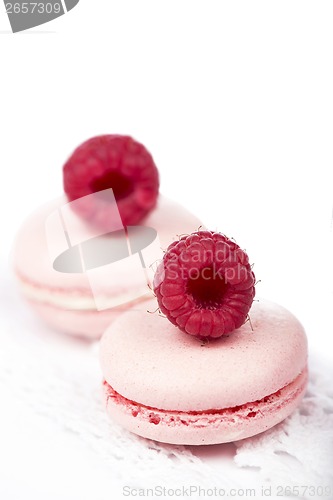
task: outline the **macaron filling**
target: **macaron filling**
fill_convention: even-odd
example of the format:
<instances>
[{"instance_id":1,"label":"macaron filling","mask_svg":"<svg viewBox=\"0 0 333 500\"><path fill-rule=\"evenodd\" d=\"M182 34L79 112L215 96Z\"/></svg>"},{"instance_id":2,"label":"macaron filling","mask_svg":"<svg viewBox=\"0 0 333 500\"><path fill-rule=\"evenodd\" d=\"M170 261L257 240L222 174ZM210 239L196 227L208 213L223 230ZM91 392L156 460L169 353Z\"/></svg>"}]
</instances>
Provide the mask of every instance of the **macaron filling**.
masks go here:
<instances>
[{"instance_id":1,"label":"macaron filling","mask_svg":"<svg viewBox=\"0 0 333 500\"><path fill-rule=\"evenodd\" d=\"M17 271L17 276L20 282L21 290L25 297L30 301L48 305L60 309L78 311L96 311L96 302L90 290L78 289L53 288L33 282L24 277ZM150 296L149 290L147 291L142 289L138 290L138 298L133 299L133 291L124 290L123 293L120 289L115 293L113 301L111 296L106 294L105 299L109 305L109 308L115 308L125 304L134 304ZM99 298L103 299L103 295L99 294Z\"/></svg>"},{"instance_id":2,"label":"macaron filling","mask_svg":"<svg viewBox=\"0 0 333 500\"><path fill-rule=\"evenodd\" d=\"M307 366L302 371L293 381L274 393L266 396L259 400L234 407L218 409L210 409L202 411L187 411L185 412L160 409L144 405L128 399L118 393L105 380L103 383L107 401L107 405L112 404L122 408L127 414L155 425L163 424L169 426L194 426L198 428L206 427L208 423L218 426L219 424L227 422L231 424L252 419L260 419L279 410L288 405L303 394L305 390L307 381L308 373Z\"/></svg>"}]
</instances>

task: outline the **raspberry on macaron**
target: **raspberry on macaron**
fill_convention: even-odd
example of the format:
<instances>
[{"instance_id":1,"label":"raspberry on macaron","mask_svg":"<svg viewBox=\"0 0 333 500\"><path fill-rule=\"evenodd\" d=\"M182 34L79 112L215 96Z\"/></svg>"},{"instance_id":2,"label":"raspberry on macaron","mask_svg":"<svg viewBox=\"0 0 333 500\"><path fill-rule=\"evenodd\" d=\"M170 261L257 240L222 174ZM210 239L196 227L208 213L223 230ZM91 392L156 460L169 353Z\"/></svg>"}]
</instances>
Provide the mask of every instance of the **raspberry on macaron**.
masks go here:
<instances>
[{"instance_id":1,"label":"raspberry on macaron","mask_svg":"<svg viewBox=\"0 0 333 500\"><path fill-rule=\"evenodd\" d=\"M161 312L175 325L188 334L203 338L217 338L229 333L238 328L245 322L252 304L255 293L255 277L247 255L236 243L220 233L208 231L197 231L174 242L170 245L157 269L154 280L154 289Z\"/></svg>"},{"instance_id":2,"label":"raspberry on macaron","mask_svg":"<svg viewBox=\"0 0 333 500\"><path fill-rule=\"evenodd\" d=\"M137 224L156 206L159 190L159 176L157 168L150 153L143 145L129 136L115 135L100 135L86 141L75 150L63 167L63 180L65 193L70 201L108 189L112 188L124 226ZM93 204L87 202L87 206L81 204L77 205L83 216L90 222L102 227L109 227L108 220L110 216L110 205L105 197L95 197Z\"/></svg>"}]
</instances>

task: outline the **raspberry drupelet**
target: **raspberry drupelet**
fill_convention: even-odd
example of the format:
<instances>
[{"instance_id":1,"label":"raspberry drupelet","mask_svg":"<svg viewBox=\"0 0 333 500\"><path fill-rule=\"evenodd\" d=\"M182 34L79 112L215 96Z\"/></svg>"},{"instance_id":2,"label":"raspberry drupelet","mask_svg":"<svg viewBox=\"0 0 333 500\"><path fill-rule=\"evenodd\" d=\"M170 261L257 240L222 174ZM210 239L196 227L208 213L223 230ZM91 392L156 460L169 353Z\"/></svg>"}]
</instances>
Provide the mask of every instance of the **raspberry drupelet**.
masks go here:
<instances>
[{"instance_id":1,"label":"raspberry drupelet","mask_svg":"<svg viewBox=\"0 0 333 500\"><path fill-rule=\"evenodd\" d=\"M245 322L255 295L255 278L247 255L236 243L220 233L208 231L197 231L174 242L169 246L156 272L154 280L154 289L161 312L166 315L168 319L186 333L202 338L217 338L229 333L238 328Z\"/></svg>"},{"instance_id":2,"label":"raspberry drupelet","mask_svg":"<svg viewBox=\"0 0 333 500\"><path fill-rule=\"evenodd\" d=\"M157 168L151 155L143 145L128 136L116 135L101 135L87 140L76 149L63 167L63 179L65 192L70 201L101 191L112 188L124 226L137 224L156 206L159 190L159 177ZM87 204L79 204L78 209L82 211L82 216L91 223L103 228L109 226L108 221L110 214L110 202L104 196L94 197L93 203L87 199Z\"/></svg>"}]
</instances>

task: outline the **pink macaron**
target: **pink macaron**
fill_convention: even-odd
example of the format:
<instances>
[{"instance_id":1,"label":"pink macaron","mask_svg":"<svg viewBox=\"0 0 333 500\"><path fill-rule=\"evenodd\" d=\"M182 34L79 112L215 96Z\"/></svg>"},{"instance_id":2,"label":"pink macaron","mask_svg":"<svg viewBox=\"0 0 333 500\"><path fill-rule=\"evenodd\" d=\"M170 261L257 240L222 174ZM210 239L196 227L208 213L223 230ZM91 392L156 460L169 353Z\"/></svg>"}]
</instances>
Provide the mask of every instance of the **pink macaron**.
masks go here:
<instances>
[{"instance_id":1,"label":"pink macaron","mask_svg":"<svg viewBox=\"0 0 333 500\"><path fill-rule=\"evenodd\" d=\"M97 237L93 238L96 227L87 225L83 217L71 208L67 198L63 196L43 206L28 217L18 232L13 251L13 263L20 290L33 308L48 324L59 330L93 339L99 338L107 326L121 313L134 305L138 308L147 309L143 302L152 295L148 285L155 261L161 257L162 250L181 233L194 231L201 225L200 221L182 206L162 196L158 197L157 206L136 226L121 227L121 220L118 230L105 235L107 228L98 228ZM112 253L118 248L120 253L116 263L105 260L94 264L101 256L101 245ZM90 262L90 269L81 268L76 264L82 257L82 251L86 251L86 257ZM69 252L70 239L73 245L72 253Z\"/></svg>"},{"instance_id":2,"label":"pink macaron","mask_svg":"<svg viewBox=\"0 0 333 500\"><path fill-rule=\"evenodd\" d=\"M274 303L262 300L253 303L250 313L251 323L247 322L230 334L206 342L184 332L160 315L132 309L120 317L108 328L101 340L100 355L107 410L113 420L132 432L144 437L167 443L194 445L225 443L249 437L262 432L279 423L294 411L305 392L307 381L307 342L304 330L299 321L286 309ZM152 311L156 309L156 300L145 303L145 308Z\"/></svg>"}]
</instances>

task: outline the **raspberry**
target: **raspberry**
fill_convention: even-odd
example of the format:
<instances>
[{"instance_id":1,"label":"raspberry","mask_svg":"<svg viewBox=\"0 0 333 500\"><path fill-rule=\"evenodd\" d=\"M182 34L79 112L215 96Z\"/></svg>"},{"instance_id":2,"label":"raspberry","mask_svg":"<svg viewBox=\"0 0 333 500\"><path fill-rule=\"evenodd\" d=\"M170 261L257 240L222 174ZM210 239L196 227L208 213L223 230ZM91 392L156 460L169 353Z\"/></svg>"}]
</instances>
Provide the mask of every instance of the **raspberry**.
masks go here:
<instances>
[{"instance_id":1,"label":"raspberry","mask_svg":"<svg viewBox=\"0 0 333 500\"><path fill-rule=\"evenodd\" d=\"M223 234L209 231L199 231L183 237L170 245L157 269L154 279L154 289L160 309L174 325L178 326L182 331L200 338L217 338L238 328L245 322L255 294L255 278L247 255L238 245Z\"/></svg>"},{"instance_id":2,"label":"raspberry","mask_svg":"<svg viewBox=\"0 0 333 500\"><path fill-rule=\"evenodd\" d=\"M63 167L63 175L64 189L70 201L110 188L113 190L119 211L124 225L134 225L140 222L156 205L159 187L159 177L157 169L151 155L144 146L128 136L114 135L101 135L87 140L76 149ZM77 209L81 211L81 215L91 222L101 227L109 227L108 220L110 213L110 202L101 196L100 198L96 197L92 206L91 202L86 206L80 203Z\"/></svg>"}]
</instances>

